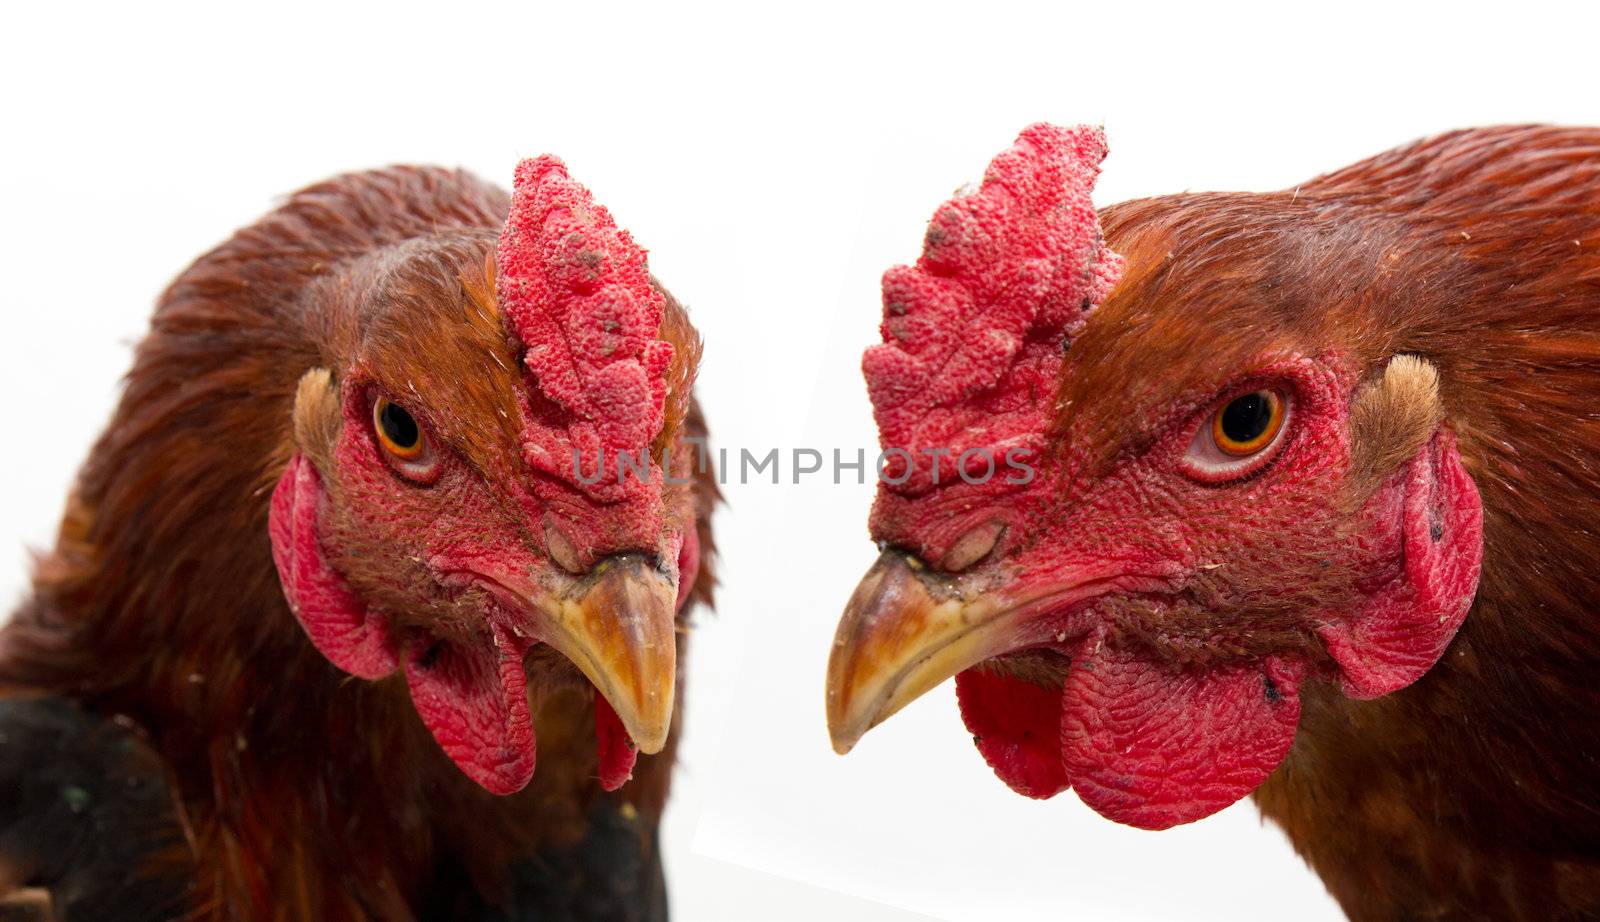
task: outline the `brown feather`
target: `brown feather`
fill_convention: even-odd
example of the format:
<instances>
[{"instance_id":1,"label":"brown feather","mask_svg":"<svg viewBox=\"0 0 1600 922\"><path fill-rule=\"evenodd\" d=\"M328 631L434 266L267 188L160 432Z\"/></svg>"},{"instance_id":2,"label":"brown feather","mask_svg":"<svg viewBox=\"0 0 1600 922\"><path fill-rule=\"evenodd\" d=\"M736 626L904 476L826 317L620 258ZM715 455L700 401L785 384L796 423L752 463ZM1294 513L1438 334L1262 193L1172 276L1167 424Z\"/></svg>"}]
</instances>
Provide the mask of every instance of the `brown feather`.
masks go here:
<instances>
[{"instance_id":1,"label":"brown feather","mask_svg":"<svg viewBox=\"0 0 1600 922\"><path fill-rule=\"evenodd\" d=\"M1345 355L1368 380L1387 385L1407 354L1436 369L1437 409L1428 375L1413 366L1402 390L1370 392L1355 404L1358 478L1377 476L1439 411L1458 436L1463 459L1483 495L1485 550L1481 587L1467 622L1439 664L1412 687L1373 701L1348 700L1326 683L1308 683L1298 737L1288 759L1255 796L1354 919L1586 918L1600 912L1600 626L1600 363L1600 129L1527 126L1459 132L1412 144L1282 193L1185 195L1126 203L1104 213L1108 241L1130 261L1124 281L1068 356L1076 371L1064 378L1058 422L1093 428L1105 457L1136 450L1154 421L1127 410L1214 392L1263 350Z\"/></svg>"},{"instance_id":2,"label":"brown feather","mask_svg":"<svg viewBox=\"0 0 1600 922\"><path fill-rule=\"evenodd\" d=\"M518 458L513 389L519 385L517 365L493 303L492 250L509 203L503 192L461 171L400 167L341 177L310 187L196 262L163 294L115 414L78 478L55 547L37 566L32 596L0 634L0 689L37 689L78 698L99 712L132 718L168 762L197 889L193 918L268 919L412 919L442 860L456 861L493 900L511 861L582 836L587 805L604 796L626 799L653 820L666 797L676 735L660 755L640 758L635 781L613 796L601 794L596 778L592 702L559 681L531 683L540 745L538 770L529 788L507 799L491 796L464 777L429 738L397 677L369 684L342 675L311 648L287 608L272 564L266 525L268 496L294 447L327 443L330 372L359 361L397 393L426 392L451 443L480 470L504 467ZM692 488L706 567L695 598L709 602L711 550L708 517L716 488L704 478ZM677 400L687 401L697 343L675 305L672 335L685 343ZM569 664L534 660L533 673L576 673ZM691 427L704 431L697 411L685 407Z\"/></svg>"}]
</instances>

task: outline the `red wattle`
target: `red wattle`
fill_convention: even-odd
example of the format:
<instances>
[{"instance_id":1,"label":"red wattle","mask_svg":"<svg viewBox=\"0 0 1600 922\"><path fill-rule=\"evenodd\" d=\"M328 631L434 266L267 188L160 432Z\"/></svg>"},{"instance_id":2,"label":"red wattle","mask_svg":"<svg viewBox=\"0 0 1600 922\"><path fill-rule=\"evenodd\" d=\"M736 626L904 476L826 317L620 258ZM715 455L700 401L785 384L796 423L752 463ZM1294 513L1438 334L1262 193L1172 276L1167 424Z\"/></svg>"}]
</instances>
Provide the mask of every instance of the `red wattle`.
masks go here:
<instances>
[{"instance_id":1,"label":"red wattle","mask_svg":"<svg viewBox=\"0 0 1600 922\"><path fill-rule=\"evenodd\" d=\"M679 578L675 603L675 611L682 612L698 579L700 548L696 527L692 523L684 529L678 557Z\"/></svg>"},{"instance_id":2,"label":"red wattle","mask_svg":"<svg viewBox=\"0 0 1600 922\"><path fill-rule=\"evenodd\" d=\"M1044 800L1068 788L1070 783L1061 755L1062 691L982 669L970 669L956 675L956 691L961 714L977 748L1002 781L1019 794Z\"/></svg>"},{"instance_id":3,"label":"red wattle","mask_svg":"<svg viewBox=\"0 0 1600 922\"><path fill-rule=\"evenodd\" d=\"M1241 799L1259 786L1284 759L1293 741L1300 710L1298 684L1303 668L1274 660L1196 670L1160 664L1137 652L1113 649L1096 637L1074 663L1062 696L1061 753L1066 771L1083 802L1109 819L1146 829L1162 829L1203 818Z\"/></svg>"},{"instance_id":4,"label":"red wattle","mask_svg":"<svg viewBox=\"0 0 1600 922\"><path fill-rule=\"evenodd\" d=\"M637 748L614 710L604 696L595 691L595 725L599 766L599 778L602 788L607 791L617 790L630 779L638 754Z\"/></svg>"},{"instance_id":5,"label":"red wattle","mask_svg":"<svg viewBox=\"0 0 1600 922\"><path fill-rule=\"evenodd\" d=\"M493 642L413 644L407 651L405 670L415 710L441 747L463 772L491 793L507 795L525 788L534 770L536 753L531 713L527 697L523 655L527 645L495 626Z\"/></svg>"}]
</instances>

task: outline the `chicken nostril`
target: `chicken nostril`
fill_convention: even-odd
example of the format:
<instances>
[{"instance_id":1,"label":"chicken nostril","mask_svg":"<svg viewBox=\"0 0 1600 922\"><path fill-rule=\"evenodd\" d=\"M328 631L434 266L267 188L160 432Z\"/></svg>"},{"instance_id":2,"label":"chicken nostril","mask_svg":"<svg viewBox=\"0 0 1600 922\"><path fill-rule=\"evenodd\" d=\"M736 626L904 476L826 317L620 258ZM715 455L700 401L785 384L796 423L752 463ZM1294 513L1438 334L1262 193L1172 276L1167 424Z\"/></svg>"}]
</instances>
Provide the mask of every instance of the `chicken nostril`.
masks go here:
<instances>
[{"instance_id":1,"label":"chicken nostril","mask_svg":"<svg viewBox=\"0 0 1600 922\"><path fill-rule=\"evenodd\" d=\"M661 573L665 572L660 555L650 551L634 550L609 554L597 562L590 572L598 572L603 569L615 566L631 566L635 565L642 569Z\"/></svg>"},{"instance_id":2,"label":"chicken nostril","mask_svg":"<svg viewBox=\"0 0 1600 922\"><path fill-rule=\"evenodd\" d=\"M443 642L435 639L416 660L416 664L420 669L428 670L434 667L443 651Z\"/></svg>"},{"instance_id":3,"label":"chicken nostril","mask_svg":"<svg viewBox=\"0 0 1600 922\"><path fill-rule=\"evenodd\" d=\"M940 565L946 572L956 573L967 569L988 556L996 546L1005 529L1005 523L995 521L978 526L969 531L954 543L941 560Z\"/></svg>"}]
</instances>

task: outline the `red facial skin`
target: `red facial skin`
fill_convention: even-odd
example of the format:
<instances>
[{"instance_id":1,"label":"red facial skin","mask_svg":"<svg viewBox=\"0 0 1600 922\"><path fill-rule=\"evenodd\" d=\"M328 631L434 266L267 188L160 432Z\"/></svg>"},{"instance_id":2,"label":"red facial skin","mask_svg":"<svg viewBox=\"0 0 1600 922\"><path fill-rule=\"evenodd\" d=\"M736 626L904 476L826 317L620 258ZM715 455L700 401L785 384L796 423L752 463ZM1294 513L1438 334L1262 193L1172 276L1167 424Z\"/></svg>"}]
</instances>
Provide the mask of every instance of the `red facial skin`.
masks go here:
<instances>
[{"instance_id":1,"label":"red facial skin","mask_svg":"<svg viewBox=\"0 0 1600 922\"><path fill-rule=\"evenodd\" d=\"M989 593L1020 612L1005 649L1054 651L1065 671L1048 680L1014 675L1004 658L957 676L961 711L985 759L1018 793L1044 798L1072 786L1091 807L1113 820L1159 829L1207 816L1250 793L1281 763L1295 737L1300 682L1311 676L1336 680L1351 696L1370 697L1410 685L1439 658L1472 604L1482 557L1481 503L1447 428L1440 428L1417 454L1355 504L1341 489L1352 467L1350 405L1363 378L1340 353L1264 352L1154 406L1126 397L1133 435L1114 452L1095 442L1102 430L1056 424L1055 380L1073 373L1069 323L1053 316L1051 304L1098 302L1089 279L1104 278L1108 263L1091 222L996 171L1006 157L1090 156L1094 162L1081 170L1032 167L1047 187L1073 175L1083 203L1102 148L1077 142L1086 130L1052 136L1036 125L990 171L982 192L995 206L962 205L978 217L963 233L979 241L946 266L926 255L915 269L892 270L885 278L885 346L873 347L864 363L885 447L988 446L997 457L1012 445L1038 446L1038 476L1029 484L964 483L948 471L942 484L882 485L871 518L873 538L939 568L960 570L961 592ZM1000 278L1015 278L1016 251L1037 252L1043 225L1048 246L1079 255L1055 277L1084 286L1047 296L993 367L938 356L974 339L969 334L1009 315ZM1198 468L1188 457L1197 435L1229 399L1262 387L1285 396L1289 413L1281 435L1238 469L1221 474ZM962 538L999 524L1001 537L985 557L970 567ZM937 387L911 387L923 365L954 379ZM916 394L944 392L947 407L907 407ZM930 229L930 248L956 246ZM969 303L952 315L939 305Z\"/></svg>"},{"instance_id":2,"label":"red facial skin","mask_svg":"<svg viewBox=\"0 0 1600 922\"><path fill-rule=\"evenodd\" d=\"M480 423L432 415L429 393L387 391L378 370L358 363L342 371L338 439L321 472L304 453L293 456L274 493L270 519L274 554L288 601L311 641L334 665L362 679L378 679L402 668L417 712L447 754L464 772L493 793L510 794L527 785L536 755L523 658L543 637L536 608L557 609L578 592L583 575L614 554L639 554L673 583L679 608L686 602L698 565L698 543L683 536L692 518L684 492L668 494L656 469L647 478L615 477L620 453L659 460L686 408L690 374L661 333L665 300L650 280L643 253L553 157L520 164L509 217L498 244L498 305L513 353L489 358L501 369L524 365L521 385L493 398L517 409L518 440L467 462L460 445L494 440ZM610 791L627 780L638 751L614 709L597 695L596 727L602 785ZM424 435L424 455L405 460L385 450L372 425L375 400L390 398L414 416ZM362 556L401 560L400 577L364 580ZM586 612L581 619L624 617L628 612ZM584 484L602 462L612 476ZM650 635L646 645L671 646L669 623L666 639ZM675 446L675 470L685 470L682 446ZM614 640L624 631L589 627ZM666 401L673 384L681 392L672 408Z\"/></svg>"},{"instance_id":3,"label":"red facial skin","mask_svg":"<svg viewBox=\"0 0 1600 922\"><path fill-rule=\"evenodd\" d=\"M271 521L275 553L287 596L310 639L336 666L360 678L377 679L403 667L416 710L447 753L468 775L494 793L511 793L525 786L534 769L535 749L522 660L537 639L524 613L499 595L527 585L531 574L546 573L549 592L559 592L562 576L539 546L528 541L529 522L543 522L536 499L514 480L491 484L441 446L428 483L406 477L385 457L372 432L368 388L347 383L343 427L336 454L341 496L332 524L321 521L329 500L319 475L303 456L294 458L274 494ZM351 587L321 548L324 529L339 536L338 545L412 557L421 563L427 603L395 598L392 610L412 611L401 619L375 609L403 587L371 586L365 594ZM599 696L601 736L602 780L612 790L626 780L638 751ZM682 534L663 535L661 554L677 561Z\"/></svg>"},{"instance_id":4,"label":"red facial skin","mask_svg":"<svg viewBox=\"0 0 1600 922\"><path fill-rule=\"evenodd\" d=\"M1103 475L1064 484L1047 473L1009 496L974 501L978 489L959 483L912 500L885 491L874 510L873 535L928 560L940 560L966 532L992 521L1005 522L1006 531L987 561L970 571L973 581L992 580L1010 599L1078 598L1061 605L1042 604L1015 646L1051 648L1072 659L1070 676L1056 696L1025 680L970 669L956 680L963 714L990 766L1020 794L1045 798L1074 785L1087 803L1113 820L1160 829L1206 816L1251 792L1288 753L1298 715L1297 685L1309 669L1337 677L1352 696L1369 697L1410 685L1438 659L1470 607L1481 554L1481 514L1476 490L1464 472L1447 429L1352 515L1326 485L1340 482L1349 463L1348 407L1353 379L1333 361L1298 358L1266 363L1224 395L1259 386L1279 386L1291 402L1289 427L1256 470L1221 484L1198 479L1183 463L1197 429L1209 425L1219 398L1205 393L1173 409L1142 456L1122 460ZM1343 582L1353 588L1344 606L1326 607ZM1323 637L1328 656L1298 638ZM1238 630L1224 613L1239 612Z\"/></svg>"}]
</instances>

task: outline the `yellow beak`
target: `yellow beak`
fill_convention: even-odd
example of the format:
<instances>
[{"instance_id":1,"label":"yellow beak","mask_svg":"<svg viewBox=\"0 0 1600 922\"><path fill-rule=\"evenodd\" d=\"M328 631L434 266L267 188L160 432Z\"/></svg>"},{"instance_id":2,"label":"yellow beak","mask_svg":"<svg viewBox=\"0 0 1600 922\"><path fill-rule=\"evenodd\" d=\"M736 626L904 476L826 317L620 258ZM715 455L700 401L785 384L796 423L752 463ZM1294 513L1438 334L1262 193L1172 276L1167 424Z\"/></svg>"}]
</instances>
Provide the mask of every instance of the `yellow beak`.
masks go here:
<instances>
[{"instance_id":1,"label":"yellow beak","mask_svg":"<svg viewBox=\"0 0 1600 922\"><path fill-rule=\"evenodd\" d=\"M895 550L885 551L861 581L847 605L834 641L827 677L827 715L833 747L840 754L848 752L865 733L926 692L980 661L1032 643L1019 610L997 595L963 584L963 578L934 572L920 561Z\"/></svg>"},{"instance_id":2,"label":"yellow beak","mask_svg":"<svg viewBox=\"0 0 1600 922\"><path fill-rule=\"evenodd\" d=\"M609 702L636 745L646 754L659 752L664 746L670 730L676 684L676 585L641 556L629 554L604 559L552 604L537 605L536 630L541 638L571 660Z\"/></svg>"}]
</instances>

